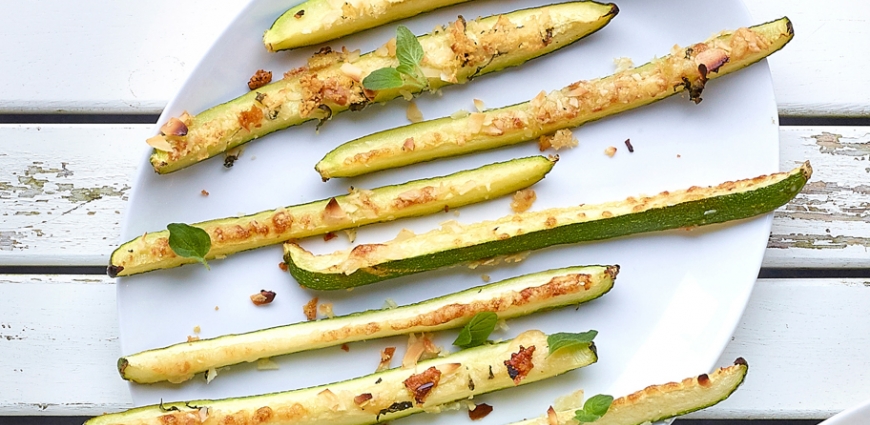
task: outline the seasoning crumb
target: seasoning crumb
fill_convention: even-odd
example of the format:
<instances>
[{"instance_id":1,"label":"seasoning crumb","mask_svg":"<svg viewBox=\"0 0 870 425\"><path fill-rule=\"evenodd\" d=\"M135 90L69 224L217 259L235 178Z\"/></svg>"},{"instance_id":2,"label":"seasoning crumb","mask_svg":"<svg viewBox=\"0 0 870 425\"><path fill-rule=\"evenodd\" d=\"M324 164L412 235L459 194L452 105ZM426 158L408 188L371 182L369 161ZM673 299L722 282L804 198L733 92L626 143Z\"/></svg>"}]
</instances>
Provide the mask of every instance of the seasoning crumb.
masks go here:
<instances>
[{"instance_id":1,"label":"seasoning crumb","mask_svg":"<svg viewBox=\"0 0 870 425\"><path fill-rule=\"evenodd\" d=\"M302 18L304 15L306 10L302 9L298 11L294 14L294 16L297 20L298 19Z\"/></svg>"},{"instance_id":2,"label":"seasoning crumb","mask_svg":"<svg viewBox=\"0 0 870 425\"><path fill-rule=\"evenodd\" d=\"M512 211L516 213L524 212L528 210L536 200L536 193L532 188L527 188L517 191L513 196L512 201L510 205Z\"/></svg>"},{"instance_id":3,"label":"seasoning crumb","mask_svg":"<svg viewBox=\"0 0 870 425\"><path fill-rule=\"evenodd\" d=\"M279 370L279 365L269 358L262 358L257 360L257 364L256 366L257 370Z\"/></svg>"},{"instance_id":4,"label":"seasoning crumb","mask_svg":"<svg viewBox=\"0 0 870 425\"><path fill-rule=\"evenodd\" d=\"M634 151L633 145L631 143L630 139L626 139L625 142L624 142L627 148L630 153L633 153Z\"/></svg>"},{"instance_id":5,"label":"seasoning crumb","mask_svg":"<svg viewBox=\"0 0 870 425\"><path fill-rule=\"evenodd\" d=\"M202 189L200 193L201 193L202 196L206 196L206 197L210 195L210 194L207 190L203 189Z\"/></svg>"},{"instance_id":6,"label":"seasoning crumb","mask_svg":"<svg viewBox=\"0 0 870 425\"><path fill-rule=\"evenodd\" d=\"M679 154L676 155L677 158L681 158L681 155Z\"/></svg>"},{"instance_id":7,"label":"seasoning crumb","mask_svg":"<svg viewBox=\"0 0 870 425\"><path fill-rule=\"evenodd\" d=\"M250 298L254 305L259 306L269 304L275 299L276 293L272 291L262 290L258 293L254 294L250 296Z\"/></svg>"},{"instance_id":8,"label":"seasoning crumb","mask_svg":"<svg viewBox=\"0 0 870 425\"><path fill-rule=\"evenodd\" d=\"M191 342L198 341L200 338L197 336L189 336L191 335L187 336L187 342Z\"/></svg>"},{"instance_id":9,"label":"seasoning crumb","mask_svg":"<svg viewBox=\"0 0 870 425\"><path fill-rule=\"evenodd\" d=\"M618 57L620 58L615 58L613 62L616 67L615 72L618 73L629 69L634 68L633 62L630 58L624 57Z\"/></svg>"},{"instance_id":10,"label":"seasoning crumb","mask_svg":"<svg viewBox=\"0 0 870 425\"><path fill-rule=\"evenodd\" d=\"M249 90L255 90L266 85L271 82L272 78L272 72L260 69L251 77L248 83Z\"/></svg>"},{"instance_id":11,"label":"seasoning crumb","mask_svg":"<svg viewBox=\"0 0 870 425\"><path fill-rule=\"evenodd\" d=\"M349 345L346 343L345 343L340 346L341 350L346 351L344 352L349 352Z\"/></svg>"},{"instance_id":12,"label":"seasoning crumb","mask_svg":"<svg viewBox=\"0 0 870 425\"><path fill-rule=\"evenodd\" d=\"M303 312L307 320L310 321L316 320L317 312L318 297L314 297L308 302L303 306Z\"/></svg>"},{"instance_id":13,"label":"seasoning crumb","mask_svg":"<svg viewBox=\"0 0 870 425\"><path fill-rule=\"evenodd\" d=\"M474 421L482 419L488 415L493 411L493 406L484 403L474 405L474 409L470 409L468 412L469 418Z\"/></svg>"},{"instance_id":14,"label":"seasoning crumb","mask_svg":"<svg viewBox=\"0 0 870 425\"><path fill-rule=\"evenodd\" d=\"M337 235L336 234L332 232L328 232L323 236L323 240L326 242L327 242L337 237Z\"/></svg>"},{"instance_id":15,"label":"seasoning crumb","mask_svg":"<svg viewBox=\"0 0 870 425\"><path fill-rule=\"evenodd\" d=\"M201 327L198 325L193 328L193 332L196 334L199 334L201 331Z\"/></svg>"},{"instance_id":16,"label":"seasoning crumb","mask_svg":"<svg viewBox=\"0 0 870 425\"><path fill-rule=\"evenodd\" d=\"M391 365L391 361L396 351L396 347L385 347L380 354L380 361L378 366L375 372L380 372L389 369Z\"/></svg>"},{"instance_id":17,"label":"seasoning crumb","mask_svg":"<svg viewBox=\"0 0 870 425\"><path fill-rule=\"evenodd\" d=\"M478 112L483 112L485 109L485 105L483 101L479 99L473 99L473 103L475 107Z\"/></svg>"},{"instance_id":18,"label":"seasoning crumb","mask_svg":"<svg viewBox=\"0 0 870 425\"><path fill-rule=\"evenodd\" d=\"M284 262L279 262L278 266L279 268L280 269L285 272L289 271L289 266Z\"/></svg>"},{"instance_id":19,"label":"seasoning crumb","mask_svg":"<svg viewBox=\"0 0 870 425\"><path fill-rule=\"evenodd\" d=\"M486 283L490 282L491 278L488 274L482 274L481 277L482 281Z\"/></svg>"},{"instance_id":20,"label":"seasoning crumb","mask_svg":"<svg viewBox=\"0 0 870 425\"><path fill-rule=\"evenodd\" d=\"M354 242L356 237L357 233L356 229L346 229L348 230L344 230L349 242L352 243Z\"/></svg>"},{"instance_id":21,"label":"seasoning crumb","mask_svg":"<svg viewBox=\"0 0 870 425\"><path fill-rule=\"evenodd\" d=\"M219 306L215 306L214 310L217 311L219 311Z\"/></svg>"},{"instance_id":22,"label":"seasoning crumb","mask_svg":"<svg viewBox=\"0 0 870 425\"><path fill-rule=\"evenodd\" d=\"M610 146L606 148L604 152L607 156L612 158L616 153L617 152L617 148L613 146Z\"/></svg>"}]
</instances>

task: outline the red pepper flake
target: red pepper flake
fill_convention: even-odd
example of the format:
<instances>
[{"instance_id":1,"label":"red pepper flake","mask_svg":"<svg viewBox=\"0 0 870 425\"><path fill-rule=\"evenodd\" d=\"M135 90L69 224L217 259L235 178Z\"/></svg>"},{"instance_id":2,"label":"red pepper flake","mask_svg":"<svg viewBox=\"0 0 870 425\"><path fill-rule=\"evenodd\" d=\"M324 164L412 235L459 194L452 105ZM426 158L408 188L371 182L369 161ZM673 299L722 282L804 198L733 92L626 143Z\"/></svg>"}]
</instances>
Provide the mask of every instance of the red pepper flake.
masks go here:
<instances>
[{"instance_id":1,"label":"red pepper flake","mask_svg":"<svg viewBox=\"0 0 870 425\"><path fill-rule=\"evenodd\" d=\"M344 351L347 352L349 352L349 346L347 343L343 343L340 348Z\"/></svg>"},{"instance_id":2,"label":"red pepper flake","mask_svg":"<svg viewBox=\"0 0 870 425\"><path fill-rule=\"evenodd\" d=\"M251 301L257 306L265 305L270 303L275 299L276 293L272 291L262 290L258 293L250 296Z\"/></svg>"},{"instance_id":3,"label":"red pepper flake","mask_svg":"<svg viewBox=\"0 0 870 425\"><path fill-rule=\"evenodd\" d=\"M488 415L493 411L493 407L485 403L476 404L474 410L469 410L468 413L470 419L475 421L482 419Z\"/></svg>"},{"instance_id":4,"label":"red pepper flake","mask_svg":"<svg viewBox=\"0 0 870 425\"><path fill-rule=\"evenodd\" d=\"M631 143L630 139L626 139L625 142L624 142L627 148L630 153L633 153L634 151L633 145Z\"/></svg>"},{"instance_id":5,"label":"red pepper flake","mask_svg":"<svg viewBox=\"0 0 870 425\"><path fill-rule=\"evenodd\" d=\"M517 353L512 353L510 360L504 361L509 375L517 386L533 368L532 357L536 347L532 346L524 348L521 344Z\"/></svg>"},{"instance_id":6,"label":"red pepper flake","mask_svg":"<svg viewBox=\"0 0 870 425\"><path fill-rule=\"evenodd\" d=\"M354 401L358 406L363 407L374 397L371 393L364 393L354 397Z\"/></svg>"},{"instance_id":7,"label":"red pepper flake","mask_svg":"<svg viewBox=\"0 0 870 425\"><path fill-rule=\"evenodd\" d=\"M433 366L421 373L413 375L406 379L403 383L413 396L417 404L423 404L430 393L437 385L441 377L441 373L437 368Z\"/></svg>"},{"instance_id":8,"label":"red pepper flake","mask_svg":"<svg viewBox=\"0 0 870 425\"><path fill-rule=\"evenodd\" d=\"M396 350L396 347L385 347L380 355L381 359L376 371L379 372L390 368L391 362Z\"/></svg>"},{"instance_id":9,"label":"red pepper flake","mask_svg":"<svg viewBox=\"0 0 870 425\"><path fill-rule=\"evenodd\" d=\"M332 232L328 232L323 236L323 240L326 242L327 242L337 237L337 235L336 234Z\"/></svg>"},{"instance_id":10,"label":"red pepper flake","mask_svg":"<svg viewBox=\"0 0 870 425\"><path fill-rule=\"evenodd\" d=\"M278 265L279 269L280 269L285 272L288 272L289 270L289 266L284 262L280 262Z\"/></svg>"}]
</instances>

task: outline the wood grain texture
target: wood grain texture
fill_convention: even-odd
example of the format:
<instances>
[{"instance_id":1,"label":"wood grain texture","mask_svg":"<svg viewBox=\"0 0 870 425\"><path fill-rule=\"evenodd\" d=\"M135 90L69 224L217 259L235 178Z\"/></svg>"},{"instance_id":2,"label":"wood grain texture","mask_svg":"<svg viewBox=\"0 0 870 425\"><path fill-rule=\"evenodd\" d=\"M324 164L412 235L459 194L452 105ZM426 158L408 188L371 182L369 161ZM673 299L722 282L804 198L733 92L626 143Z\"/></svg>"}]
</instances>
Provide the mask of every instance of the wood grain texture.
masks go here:
<instances>
[{"instance_id":1,"label":"wood grain texture","mask_svg":"<svg viewBox=\"0 0 870 425\"><path fill-rule=\"evenodd\" d=\"M0 27L0 56L9 58L0 69L0 113L51 113L65 112L158 114L222 29L243 6L243 2L214 2L203 0L106 3L94 0L76 1L0 2L0 16L8 17ZM755 21L764 22L786 15L795 23L796 37L789 46L771 58L770 62L780 113L786 115L849 116L866 115L870 108L870 85L865 84L861 69L866 69L870 61L858 40L867 40L870 14L862 1L856 0L838 0L827 2L803 0L746 0Z\"/></svg>"},{"instance_id":2,"label":"wood grain texture","mask_svg":"<svg viewBox=\"0 0 870 425\"><path fill-rule=\"evenodd\" d=\"M746 382L732 398L713 408L691 415L696 418L824 418L870 397L870 372L866 367L866 355L870 347L870 280L773 280L763 279L757 283L745 315L718 364L727 365L740 355L749 360L750 372ZM115 304L115 289L108 278L89 276L24 276L0 275L0 345L0 381L5 389L0 395L0 415L92 415L131 408L129 392L113 366L120 353Z\"/></svg>"},{"instance_id":3,"label":"wood grain texture","mask_svg":"<svg viewBox=\"0 0 870 425\"><path fill-rule=\"evenodd\" d=\"M146 125L7 125L0 128L0 265L106 265L111 252L119 243L120 225L136 167L144 163L143 142L151 127ZM777 211L763 267L787 267L833 268L870 266L867 248L870 244L870 160L870 127L782 127L781 132L781 170L787 170L806 160L810 160L815 170L814 177L804 191L787 206Z\"/></svg>"}]
</instances>

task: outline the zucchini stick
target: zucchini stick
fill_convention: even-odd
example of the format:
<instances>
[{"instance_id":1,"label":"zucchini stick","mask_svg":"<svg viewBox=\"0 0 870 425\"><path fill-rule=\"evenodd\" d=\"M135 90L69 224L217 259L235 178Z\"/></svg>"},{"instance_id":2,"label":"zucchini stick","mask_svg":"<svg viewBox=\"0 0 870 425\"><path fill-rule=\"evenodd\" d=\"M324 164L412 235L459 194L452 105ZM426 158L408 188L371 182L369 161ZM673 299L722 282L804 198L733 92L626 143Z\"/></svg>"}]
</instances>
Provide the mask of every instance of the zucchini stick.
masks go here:
<instances>
[{"instance_id":1,"label":"zucchini stick","mask_svg":"<svg viewBox=\"0 0 870 425\"><path fill-rule=\"evenodd\" d=\"M355 190L350 194L299 205L284 207L239 217L217 219L194 224L208 233L211 240L211 248L205 258L220 258L234 253L280 243L291 239L302 238L379 222L437 213L447 208L456 208L509 194L538 182L551 170L556 160L538 155L489 165L444 176L413 181L402 184L366 190ZM112 253L108 270L110 276L125 276L198 262L197 260L176 255L170 247L168 230L147 233L123 244Z\"/></svg>"},{"instance_id":2,"label":"zucchini stick","mask_svg":"<svg viewBox=\"0 0 870 425\"><path fill-rule=\"evenodd\" d=\"M319 44L391 22L407 18L443 7L465 2L470 0L368 0L364 1L326 0L307 0L283 13L264 34L263 39L266 49L273 52Z\"/></svg>"},{"instance_id":3,"label":"zucchini stick","mask_svg":"<svg viewBox=\"0 0 870 425\"><path fill-rule=\"evenodd\" d=\"M755 216L769 212L789 201L799 192L811 175L812 170L808 162L789 172L767 175L706 188L698 187L612 202L550 209L511 215L495 220L463 225L453 222L426 233L378 244L362 244L351 249L316 256L294 243L284 243L284 258L292 275L300 285L316 289L331 289L358 286L465 262L481 261L499 256L510 256L549 246L599 240L640 233L712 224Z\"/></svg>"},{"instance_id":4,"label":"zucchini stick","mask_svg":"<svg viewBox=\"0 0 870 425\"><path fill-rule=\"evenodd\" d=\"M134 425L178 423L231 423L283 424L308 425L322 424L359 425L390 421L452 402L499 390L542 380L597 362L595 347L593 343L563 348L549 355L548 336L540 331L526 331L512 340L497 344L480 346L419 363L413 368L397 368L354 379L302 389L254 396L216 400L199 400L184 402L165 403L133 409L125 412L101 416L88 421L87 425L106 425L117 424Z\"/></svg>"},{"instance_id":5,"label":"zucchini stick","mask_svg":"<svg viewBox=\"0 0 870 425\"><path fill-rule=\"evenodd\" d=\"M162 174L172 172L234 148L266 134L317 119L324 120L346 110L360 110L374 102L384 102L406 94L438 89L451 84L463 84L478 76L520 64L568 45L604 27L618 11L617 6L588 2L566 3L517 11L471 21L460 20L417 38L424 52L420 68L425 77L425 85L411 79L400 87L378 90L365 90L360 82L374 70L398 66L395 42L390 43L372 52L362 55L344 50L340 52L325 48L314 55L306 66L287 72L284 78L193 116L186 114L169 120L163 127L160 135L147 139L155 150L150 160L155 171Z\"/></svg>"},{"instance_id":6,"label":"zucchini stick","mask_svg":"<svg viewBox=\"0 0 870 425\"><path fill-rule=\"evenodd\" d=\"M703 87L707 81L736 71L752 64L779 50L793 38L793 28L787 17L773 22L722 34L684 49L675 46L671 53L639 67L626 70L600 79L577 82L548 94L542 92L531 101L456 118L448 117L417 123L369 135L346 143L329 152L315 167L324 179L336 177L349 177L441 158L460 155L534 140L562 129L571 128L655 102L687 90L690 98L698 104ZM403 149L409 139L413 142L414 150Z\"/></svg>"},{"instance_id":7,"label":"zucchini stick","mask_svg":"<svg viewBox=\"0 0 870 425\"><path fill-rule=\"evenodd\" d=\"M595 421L595 425L637 425L659 421L683 415L712 406L728 398L743 382L748 371L748 363L742 358L737 358L732 366L720 368L711 373L688 378L678 382L650 386L631 394L615 399L606 413ZM576 425L575 409L556 411L534 419L517 422L510 425Z\"/></svg>"},{"instance_id":8,"label":"zucchini stick","mask_svg":"<svg viewBox=\"0 0 870 425\"><path fill-rule=\"evenodd\" d=\"M177 383L190 379L196 374L207 370L244 362L251 362L263 358L339 345L351 342L419 332L431 332L465 326L478 312L494 311L501 320L527 315L542 310L583 303L599 297L611 289L619 266L590 266L553 270L519 277L392 309L374 310L317 321L302 322L248 333L182 343L159 349L146 351L121 358L118 363L120 375L125 379L139 383L152 383L166 380Z\"/></svg>"}]
</instances>

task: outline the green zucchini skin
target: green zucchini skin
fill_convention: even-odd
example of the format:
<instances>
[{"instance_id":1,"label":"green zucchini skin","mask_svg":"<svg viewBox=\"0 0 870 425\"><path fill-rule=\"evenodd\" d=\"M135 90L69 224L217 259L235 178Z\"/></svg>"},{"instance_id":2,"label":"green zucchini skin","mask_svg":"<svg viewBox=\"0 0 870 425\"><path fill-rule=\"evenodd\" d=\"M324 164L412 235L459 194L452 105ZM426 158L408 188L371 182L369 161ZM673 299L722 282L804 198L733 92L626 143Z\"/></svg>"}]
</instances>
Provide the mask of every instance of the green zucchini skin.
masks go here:
<instances>
[{"instance_id":1,"label":"green zucchini skin","mask_svg":"<svg viewBox=\"0 0 870 425\"><path fill-rule=\"evenodd\" d=\"M452 402L503 389L547 379L597 362L595 343L562 349L548 355L549 348L546 334L539 331L527 331L508 341L496 344L480 346L418 363L415 368L396 368L344 381L302 389L261 395L217 400L200 400L166 403L137 408L124 412L97 417L87 421L86 425L164 425L170 423L201 423L203 414L214 423L246 423L312 425L318 424L363 425L390 421ZM422 401L415 400L416 396L404 382L408 379L432 368L438 370L442 375ZM511 360L511 355L533 347L531 361L533 368L518 381L511 376L504 362ZM371 403L361 407L355 400L355 395L372 394ZM335 397L324 397L326 389Z\"/></svg>"},{"instance_id":2,"label":"green zucchini skin","mask_svg":"<svg viewBox=\"0 0 870 425\"><path fill-rule=\"evenodd\" d=\"M711 373L688 378L682 381L650 386L631 394L613 400L610 408L595 424L600 425L640 425L672 418L713 406L726 399L744 382L748 369L748 363L742 358L737 358L732 366L720 368ZM574 409L555 412L557 425L576 425ZM553 425L546 416L511 424L509 425Z\"/></svg>"},{"instance_id":3,"label":"green zucchini skin","mask_svg":"<svg viewBox=\"0 0 870 425\"><path fill-rule=\"evenodd\" d=\"M210 369L264 358L339 345L346 343L412 333L432 332L464 326L475 314L486 311L493 311L502 319L509 319L564 306L581 304L598 298L611 290L619 270L619 266L586 266L552 270L513 278L416 303L391 309L373 310L321 320L298 323L236 335L229 335L176 344L168 347L141 352L119 359L119 372L124 379L139 383L152 383L166 380L175 383L182 382ZM380 329L373 332L367 325L376 323Z\"/></svg>"},{"instance_id":4,"label":"green zucchini skin","mask_svg":"<svg viewBox=\"0 0 870 425\"><path fill-rule=\"evenodd\" d=\"M386 47L354 58L350 52L340 52L325 48L310 58L308 66L290 71L281 79L193 116L183 116L179 119L186 127L183 135L161 135L169 147L155 150L149 159L154 169L159 175L173 172L227 151L273 132L315 120L328 118L347 110L360 110L372 103L382 103L409 93L418 93L424 90L418 83L410 82L402 87L372 91L363 89L361 82L369 73L381 68L398 66L398 59ZM558 4L521 10L471 21L461 19L430 34L418 36L425 54L420 66L427 75L428 89L433 91L449 85L465 83L479 76L521 64L569 45L602 28L619 12L615 5L584 1ZM553 33L544 40L540 37L539 27ZM478 44L468 42L481 36L480 31L488 36ZM347 70L346 66L354 67L356 75ZM501 37L505 33L516 37Z\"/></svg>"},{"instance_id":5,"label":"green zucchini skin","mask_svg":"<svg viewBox=\"0 0 870 425\"><path fill-rule=\"evenodd\" d=\"M275 20L271 28L264 33L263 39L266 50L274 52L310 46L334 40L348 35L451 5L467 2L468 0L404 0L400 2L368 1L370 7L374 8L373 4L387 3L388 7L376 13L364 13L357 8L351 9L359 15L348 19L339 18L331 25L323 24L324 19L333 18L335 13L330 5L330 0L308 0L288 10Z\"/></svg>"},{"instance_id":6,"label":"green zucchini skin","mask_svg":"<svg viewBox=\"0 0 870 425\"><path fill-rule=\"evenodd\" d=\"M741 51L742 46L734 34L749 34L743 29L713 38L654 60L646 64L595 80L579 81L546 96L541 95L530 101L459 118L445 117L386 130L359 138L339 146L328 153L314 166L323 178L351 177L432 160L487 150L534 140L562 129L571 128L657 102L687 90L700 103L700 93L706 81L735 72L759 61L781 49L794 37L793 27L787 17L778 20L748 28L767 45L758 51ZM710 62L700 57L705 50L723 50L726 45L729 50L727 61L714 72L703 71L703 78L696 62ZM475 125L472 121L484 119L504 124L499 128ZM401 148L408 138L413 138L419 147L411 151ZM545 106L549 103L563 105L558 108Z\"/></svg>"},{"instance_id":7,"label":"green zucchini skin","mask_svg":"<svg viewBox=\"0 0 870 425\"><path fill-rule=\"evenodd\" d=\"M786 203L798 193L810 177L812 170L808 162L787 173L778 173L735 182L727 182L711 188L695 187L680 191L668 192L639 200L633 198L620 202L564 208L517 214L496 220L464 226L455 231L436 230L395 243L360 245L351 250L318 256L314 256L295 243L284 243L284 259L291 274L300 285L314 289L337 289L358 286L462 263L525 252L555 245L580 243L648 232L707 225L746 218L766 213Z\"/></svg>"},{"instance_id":8,"label":"green zucchini skin","mask_svg":"<svg viewBox=\"0 0 870 425\"><path fill-rule=\"evenodd\" d=\"M488 165L443 176L417 180L298 205L284 207L240 217L221 218L193 224L209 233L212 243L207 259L221 258L235 253L281 243L287 240L308 237L385 221L438 213L447 208L455 208L503 196L532 185L543 179L551 170L557 160L539 156L532 156ZM123 244L112 253L108 270L111 277L131 275L193 263L197 260L176 255L168 245L168 230L147 233ZM345 212L345 219L326 220L323 214L332 199Z\"/></svg>"}]
</instances>

